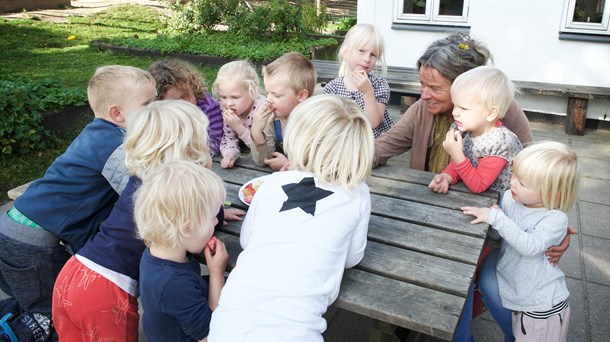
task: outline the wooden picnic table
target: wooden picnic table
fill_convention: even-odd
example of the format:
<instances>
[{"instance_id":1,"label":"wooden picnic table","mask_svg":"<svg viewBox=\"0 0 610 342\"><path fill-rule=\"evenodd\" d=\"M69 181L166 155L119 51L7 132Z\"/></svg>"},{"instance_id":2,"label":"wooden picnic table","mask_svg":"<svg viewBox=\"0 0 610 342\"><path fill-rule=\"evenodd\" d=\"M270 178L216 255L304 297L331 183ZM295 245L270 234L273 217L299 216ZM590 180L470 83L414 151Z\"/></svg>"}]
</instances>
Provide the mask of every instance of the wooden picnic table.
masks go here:
<instances>
[{"instance_id":1,"label":"wooden picnic table","mask_svg":"<svg viewBox=\"0 0 610 342\"><path fill-rule=\"evenodd\" d=\"M473 194L461 184L454 186L448 194L435 194L426 187L435 174L408 169L407 163L392 160L388 164L374 169L369 185L371 190L372 210L368 234L368 242L363 260L355 267L345 271L338 300L332 305L369 317L446 340L452 340L471 283L488 228L487 224L470 224L472 218L462 214L459 208L464 205L489 206L497 202L498 194L494 192ZM238 198L239 188L250 180L271 173L270 169L256 166L250 158L243 156L234 169L222 169L217 158L212 169L226 182L227 198L235 208L248 209ZM230 254L229 267L234 267L241 249L239 242L240 222L233 221L216 233L219 238L224 241Z\"/></svg>"}]
</instances>

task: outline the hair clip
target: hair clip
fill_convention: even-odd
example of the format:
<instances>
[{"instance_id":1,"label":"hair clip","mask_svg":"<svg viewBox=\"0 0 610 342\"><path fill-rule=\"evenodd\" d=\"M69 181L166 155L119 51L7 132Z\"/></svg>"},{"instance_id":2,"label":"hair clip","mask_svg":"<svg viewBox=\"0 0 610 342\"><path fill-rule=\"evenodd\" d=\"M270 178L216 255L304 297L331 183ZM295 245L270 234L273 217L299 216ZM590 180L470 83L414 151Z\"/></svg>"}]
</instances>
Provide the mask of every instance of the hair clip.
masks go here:
<instances>
[{"instance_id":1,"label":"hair clip","mask_svg":"<svg viewBox=\"0 0 610 342\"><path fill-rule=\"evenodd\" d=\"M469 50L469 48L468 44L463 43L459 43L461 44L458 44L458 48L465 51Z\"/></svg>"}]
</instances>

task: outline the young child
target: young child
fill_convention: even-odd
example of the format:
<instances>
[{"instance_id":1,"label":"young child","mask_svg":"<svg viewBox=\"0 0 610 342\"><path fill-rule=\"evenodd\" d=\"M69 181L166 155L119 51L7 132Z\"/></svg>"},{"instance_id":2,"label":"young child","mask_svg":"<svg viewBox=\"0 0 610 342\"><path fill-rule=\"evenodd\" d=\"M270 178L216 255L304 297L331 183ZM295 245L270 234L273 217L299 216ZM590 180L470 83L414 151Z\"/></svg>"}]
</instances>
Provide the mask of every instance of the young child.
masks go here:
<instances>
[{"instance_id":1,"label":"young child","mask_svg":"<svg viewBox=\"0 0 610 342\"><path fill-rule=\"evenodd\" d=\"M267 93L267 103L254 114L251 130L252 145L251 154L256 164L260 166L266 165L278 172L288 161L283 150L283 140L284 130L291 112L295 107L313 94L317 78L315 68L309 59L300 53L296 52L291 52L283 55L263 68L263 74L265 89Z\"/></svg>"},{"instance_id":2,"label":"young child","mask_svg":"<svg viewBox=\"0 0 610 342\"><path fill-rule=\"evenodd\" d=\"M211 171L199 165L184 161L172 161L160 166L144 179L142 187L136 192L134 213L139 235L148 246L142 257L140 265L140 287L143 310L143 330L149 341L175 341L204 340L208 334L212 311L217 307L220 293L225 281L224 273L228 258L228 254L223 243L215 238L211 239L215 226L218 222L215 214L224 201L225 190L223 181ZM203 249L209 273L209 284L201 277L199 264L193 255L201 253Z\"/></svg>"},{"instance_id":3,"label":"young child","mask_svg":"<svg viewBox=\"0 0 610 342\"><path fill-rule=\"evenodd\" d=\"M344 269L355 266L364 256L371 206L369 189L365 181L371 172L374 144L372 129L360 108L353 102L334 95L319 95L305 101L295 108L287 125L284 146L293 170L273 173L261 185L252 202L241 229L240 241L243 250L223 289L218 307L213 314L209 338L210 342L251 340L262 341L322 341L322 333L327 327L322 315L337 297Z\"/></svg>"},{"instance_id":4,"label":"young child","mask_svg":"<svg viewBox=\"0 0 610 342\"><path fill-rule=\"evenodd\" d=\"M195 66L187 62L176 59L171 59L153 63L149 69L157 83L158 99L180 99L191 103L199 107L205 114L209 120L208 131L209 140L208 144L212 155L220 155L220 145L223 133L223 118L221 112L220 105L214 97L208 93L205 81Z\"/></svg>"},{"instance_id":5,"label":"young child","mask_svg":"<svg viewBox=\"0 0 610 342\"><path fill-rule=\"evenodd\" d=\"M98 68L88 83L88 101L96 117L88 124L62 155L57 158L47 170L43 177L33 182L24 194L14 202L14 208L0 217L0 260L6 266L0 269L0 288L11 297L0 303L1 331L12 329L18 340L28 340L34 335L45 341L51 333L51 307L54 280L70 256L66 246L76 253L98 229L99 224L106 219L119 195L127 183L128 175L124 162L122 146L124 135L124 127L131 113L155 100L155 81L149 73L137 68L117 65Z\"/></svg>"},{"instance_id":6,"label":"young child","mask_svg":"<svg viewBox=\"0 0 610 342\"><path fill-rule=\"evenodd\" d=\"M232 168L241 154L240 145L240 139L250 149L252 142L251 137L252 115L265 104L265 96L260 95L260 82L256 71L248 61L241 60L227 63L220 68L213 86L213 92L220 100L224 125L222 139L220 146L220 153L223 157L220 164L222 168Z\"/></svg>"},{"instance_id":7,"label":"young child","mask_svg":"<svg viewBox=\"0 0 610 342\"><path fill-rule=\"evenodd\" d=\"M138 299L139 264L145 245L136 235L137 231L133 218L133 194L141 185L141 180L157 166L173 160L184 160L207 167L212 165L208 148L207 119L196 106L184 101L164 100L152 103L145 109L132 115L129 120L124 146L127 167L131 176L125 189L116 203L110 215L98 232L68 261L59 274L54 288L53 305L53 321L60 340L73 341L85 340L92 332L90 327L96 327L97 336L111 338L116 341L138 341Z\"/></svg>"},{"instance_id":8,"label":"young child","mask_svg":"<svg viewBox=\"0 0 610 342\"><path fill-rule=\"evenodd\" d=\"M504 237L497 266L497 277L502 303L505 308L514 312L512 316L512 328L516 341L566 341L570 317L569 296L564 274L558 267L548 262L545 252L548 247L559 244L566 235L568 224L567 213L571 208L576 198L579 179L579 168L576 154L568 147L561 143L548 141L539 143L526 147L515 157L510 189L503 196L499 207L486 208L466 207L462 208L464 214L476 216L472 223L487 222Z\"/></svg>"},{"instance_id":9,"label":"young child","mask_svg":"<svg viewBox=\"0 0 610 342\"><path fill-rule=\"evenodd\" d=\"M357 24L348 31L338 53L338 57L341 64L339 72L339 77L329 82L323 89L324 93L339 95L348 99L354 100L365 113L373 129L375 139L388 129L394 124L388 113L387 107L390 97L390 89L387 81L384 77L372 74L379 60L384 75L387 67L383 53L384 47L383 37L372 24Z\"/></svg>"},{"instance_id":10,"label":"young child","mask_svg":"<svg viewBox=\"0 0 610 342\"><path fill-rule=\"evenodd\" d=\"M447 193L450 184L455 184L461 179L472 192L479 193L491 188L502 193L509 188L510 178L513 158L522 148L521 144L515 134L502 125L500 121L504 116L514 97L515 87L502 71L492 66L482 66L470 70L457 77L451 87L451 97L454 104L453 115L454 122L446 136L443 146L444 150L451 156L451 161L445 169L430 182L429 188L438 193Z\"/></svg>"}]
</instances>

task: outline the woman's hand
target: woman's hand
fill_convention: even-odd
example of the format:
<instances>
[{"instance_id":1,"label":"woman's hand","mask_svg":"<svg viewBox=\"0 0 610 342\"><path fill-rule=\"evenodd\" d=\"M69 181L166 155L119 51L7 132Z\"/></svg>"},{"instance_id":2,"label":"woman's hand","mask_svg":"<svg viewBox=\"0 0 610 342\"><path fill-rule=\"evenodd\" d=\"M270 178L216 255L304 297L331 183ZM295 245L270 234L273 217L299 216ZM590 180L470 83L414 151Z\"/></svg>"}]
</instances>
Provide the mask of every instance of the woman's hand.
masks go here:
<instances>
[{"instance_id":1,"label":"woman's hand","mask_svg":"<svg viewBox=\"0 0 610 342\"><path fill-rule=\"evenodd\" d=\"M570 235L578 233L574 228L568 227L568 231L567 231L566 235L562 241L558 246L553 246L549 247L545 253L549 262L556 266L564 253L569 248L570 244Z\"/></svg>"}]
</instances>

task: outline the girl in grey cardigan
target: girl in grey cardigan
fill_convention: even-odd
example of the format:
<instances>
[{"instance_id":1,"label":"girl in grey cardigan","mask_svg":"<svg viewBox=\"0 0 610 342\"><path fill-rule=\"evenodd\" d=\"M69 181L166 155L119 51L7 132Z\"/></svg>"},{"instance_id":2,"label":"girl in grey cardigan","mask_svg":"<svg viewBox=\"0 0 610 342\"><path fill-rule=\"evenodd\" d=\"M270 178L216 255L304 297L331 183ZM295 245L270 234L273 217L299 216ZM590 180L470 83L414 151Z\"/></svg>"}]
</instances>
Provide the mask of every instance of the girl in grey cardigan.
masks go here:
<instances>
[{"instance_id":1,"label":"girl in grey cardigan","mask_svg":"<svg viewBox=\"0 0 610 342\"><path fill-rule=\"evenodd\" d=\"M463 213L477 217L472 223L486 222L499 232L503 240L496 271L502 304L508 310L513 310L512 328L516 341L527 339L529 341L566 341L570 315L568 300L569 293L566 285L564 273L556 266L548 262L544 253L548 247L559 243L567 233L568 221L567 213L571 208L576 198L579 175L579 168L576 154L566 145L556 142L544 142L529 146L521 151L514 160L511 188L504 195L499 207L485 208L463 207Z\"/></svg>"}]
</instances>

